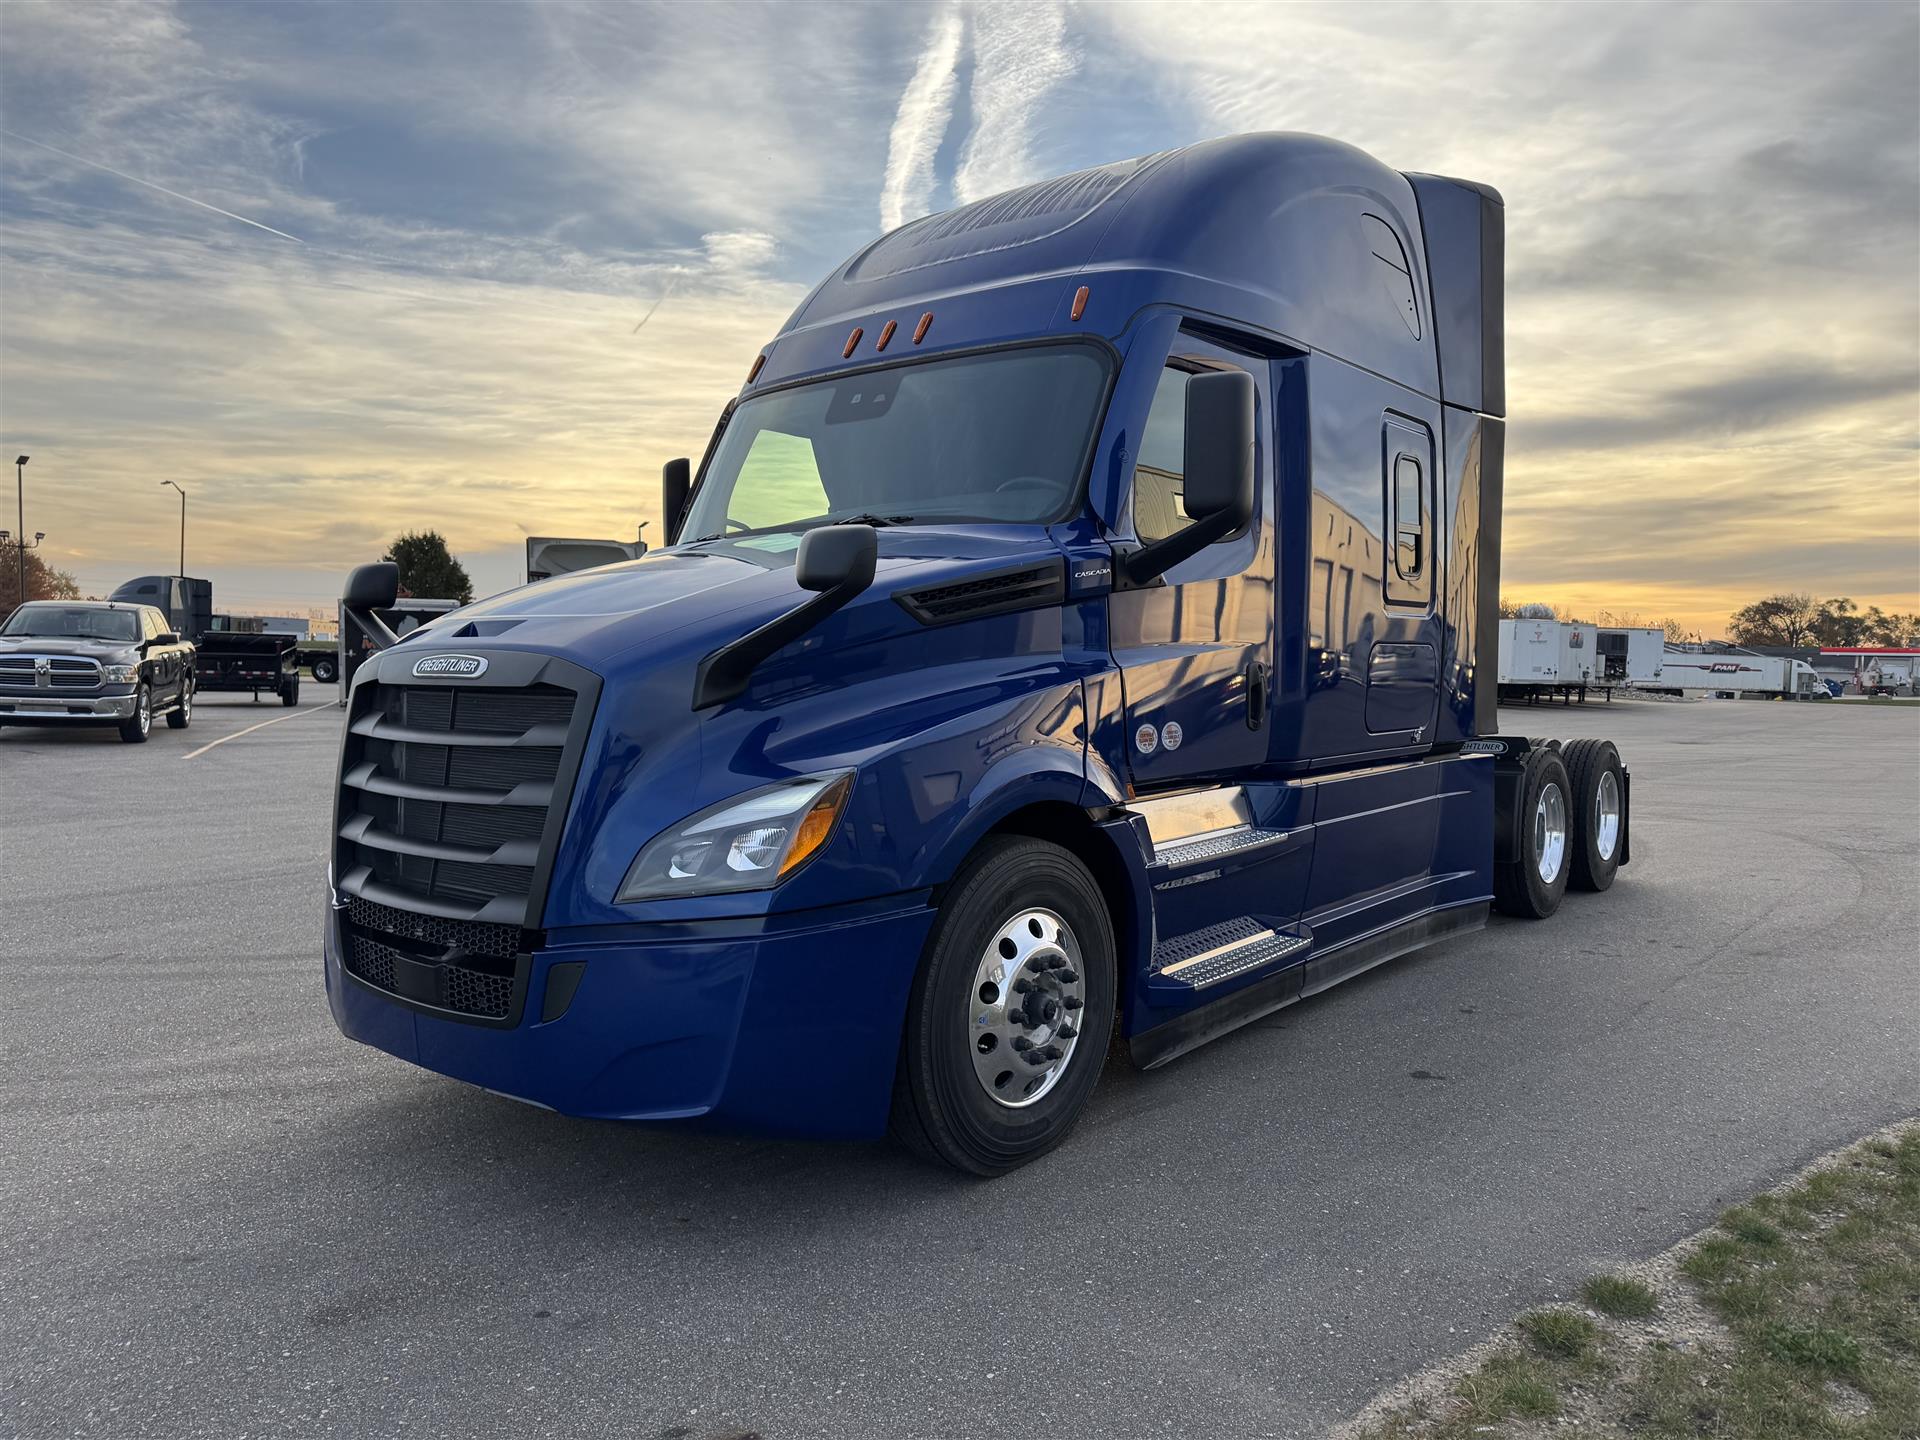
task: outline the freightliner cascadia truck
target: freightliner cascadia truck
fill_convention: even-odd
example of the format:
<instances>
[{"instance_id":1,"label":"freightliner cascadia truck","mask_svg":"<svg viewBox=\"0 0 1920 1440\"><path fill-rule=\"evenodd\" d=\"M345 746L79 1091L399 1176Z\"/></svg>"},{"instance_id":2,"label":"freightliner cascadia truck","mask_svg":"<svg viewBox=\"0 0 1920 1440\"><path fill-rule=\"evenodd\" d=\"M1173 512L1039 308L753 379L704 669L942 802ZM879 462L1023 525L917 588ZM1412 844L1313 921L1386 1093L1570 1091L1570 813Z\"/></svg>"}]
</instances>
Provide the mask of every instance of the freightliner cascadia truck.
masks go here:
<instances>
[{"instance_id":1,"label":"freightliner cascadia truck","mask_svg":"<svg viewBox=\"0 0 1920 1440\"><path fill-rule=\"evenodd\" d=\"M391 568L364 566L347 580L346 613L379 649L353 679L339 773L323 963L332 1013L346 1035L448 1076L573 1115L842 1137L886 1134L967 1172L1002 1173L1056 1146L1083 1110L1114 1045L1146 1069L1407 951L1483 926L1491 909L1545 918L1570 884L1603 891L1629 857L1629 780L1611 743L1499 736L1495 706L1503 429L1503 202L1488 186L1389 169L1355 148L1308 135L1231 137L1066 176L915 221L873 242L824 279L756 359L698 463L664 467L665 545L632 562L554 579L460 609L395 642L372 613L393 600Z\"/></svg>"}]
</instances>

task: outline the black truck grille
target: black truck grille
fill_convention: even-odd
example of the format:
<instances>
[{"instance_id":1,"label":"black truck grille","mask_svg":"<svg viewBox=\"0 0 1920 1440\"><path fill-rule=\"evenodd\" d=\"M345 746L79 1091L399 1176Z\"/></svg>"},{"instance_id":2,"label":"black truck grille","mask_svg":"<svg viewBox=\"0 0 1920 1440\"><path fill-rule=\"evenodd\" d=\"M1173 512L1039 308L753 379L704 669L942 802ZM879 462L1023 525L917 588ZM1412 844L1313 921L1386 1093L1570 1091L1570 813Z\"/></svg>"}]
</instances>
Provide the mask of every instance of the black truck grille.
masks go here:
<instances>
[{"instance_id":1,"label":"black truck grille","mask_svg":"<svg viewBox=\"0 0 1920 1440\"><path fill-rule=\"evenodd\" d=\"M341 915L344 964L359 979L418 1004L484 1021L507 1022L517 1015L527 967L525 930L537 926L550 827L569 792L568 745L583 698L564 686L542 683L513 688L378 683L369 679L355 692L344 745L334 874L345 904Z\"/></svg>"}]
</instances>

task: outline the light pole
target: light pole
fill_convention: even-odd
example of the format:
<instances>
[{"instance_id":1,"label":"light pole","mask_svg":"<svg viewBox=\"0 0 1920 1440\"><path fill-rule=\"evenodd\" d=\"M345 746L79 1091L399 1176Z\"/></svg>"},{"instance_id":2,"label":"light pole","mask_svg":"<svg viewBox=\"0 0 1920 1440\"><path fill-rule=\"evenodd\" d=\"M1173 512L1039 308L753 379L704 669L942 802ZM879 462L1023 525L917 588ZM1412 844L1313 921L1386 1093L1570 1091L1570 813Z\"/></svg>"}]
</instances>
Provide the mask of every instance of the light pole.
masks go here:
<instances>
[{"instance_id":1,"label":"light pole","mask_svg":"<svg viewBox=\"0 0 1920 1440\"><path fill-rule=\"evenodd\" d=\"M171 486L180 494L181 502L179 575L184 579L184 547L186 516L186 492L177 483L170 480L164 480L160 483L164 486Z\"/></svg>"},{"instance_id":2,"label":"light pole","mask_svg":"<svg viewBox=\"0 0 1920 1440\"><path fill-rule=\"evenodd\" d=\"M24 524L24 466L31 458L26 455L19 455L16 460L17 496L20 552L18 559L18 584L17 599L23 605L27 601L25 573L26 535Z\"/></svg>"}]
</instances>

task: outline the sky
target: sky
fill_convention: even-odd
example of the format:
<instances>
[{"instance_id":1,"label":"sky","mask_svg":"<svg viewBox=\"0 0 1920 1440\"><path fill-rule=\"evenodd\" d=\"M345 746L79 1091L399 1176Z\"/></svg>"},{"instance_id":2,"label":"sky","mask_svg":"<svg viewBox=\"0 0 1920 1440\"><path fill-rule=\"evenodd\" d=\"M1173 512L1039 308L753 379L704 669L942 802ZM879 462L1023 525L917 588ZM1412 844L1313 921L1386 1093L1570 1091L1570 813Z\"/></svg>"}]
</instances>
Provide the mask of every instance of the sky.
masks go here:
<instances>
[{"instance_id":1,"label":"sky","mask_svg":"<svg viewBox=\"0 0 1920 1440\"><path fill-rule=\"evenodd\" d=\"M1509 416L1504 589L1512 598L1682 621L1713 635L1741 603L1786 588L1913 612L1920 597L1920 6L1872 6L937 4L6 4L0 7L0 449L27 454L27 530L48 532L42 556L93 592L177 565L179 482L188 492L187 571L214 578L218 608L299 611L337 596L341 576L404 528L440 528L488 594L522 578L526 534L628 537L657 515L660 462L700 451L754 356L819 277L886 227L1039 178L1239 130L1305 130L1356 143L1397 168L1471 176L1507 197Z\"/></svg>"}]
</instances>

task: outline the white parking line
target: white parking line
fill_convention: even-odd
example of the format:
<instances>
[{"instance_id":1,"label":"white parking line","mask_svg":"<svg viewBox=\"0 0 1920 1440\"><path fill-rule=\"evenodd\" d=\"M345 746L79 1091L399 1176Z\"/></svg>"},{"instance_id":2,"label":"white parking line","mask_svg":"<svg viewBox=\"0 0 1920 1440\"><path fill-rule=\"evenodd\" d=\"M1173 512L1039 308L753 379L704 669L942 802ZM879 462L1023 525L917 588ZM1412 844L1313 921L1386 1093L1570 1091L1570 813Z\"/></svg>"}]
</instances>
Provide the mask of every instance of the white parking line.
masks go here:
<instances>
[{"instance_id":1,"label":"white parking line","mask_svg":"<svg viewBox=\"0 0 1920 1440\"><path fill-rule=\"evenodd\" d=\"M298 708L291 713L258 723L215 740L183 755L183 759L195 758L214 748L252 733L262 728L296 718L307 713L338 708L331 703Z\"/></svg>"}]
</instances>

